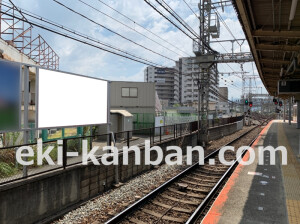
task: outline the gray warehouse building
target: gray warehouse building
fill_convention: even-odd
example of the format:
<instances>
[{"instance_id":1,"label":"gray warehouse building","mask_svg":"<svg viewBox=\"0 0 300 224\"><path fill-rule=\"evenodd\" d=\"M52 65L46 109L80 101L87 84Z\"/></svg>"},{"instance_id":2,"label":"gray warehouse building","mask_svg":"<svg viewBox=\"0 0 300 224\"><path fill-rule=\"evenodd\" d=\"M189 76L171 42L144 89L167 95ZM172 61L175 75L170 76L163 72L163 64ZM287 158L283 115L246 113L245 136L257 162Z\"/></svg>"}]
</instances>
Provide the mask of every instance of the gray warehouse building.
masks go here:
<instances>
[{"instance_id":1,"label":"gray warehouse building","mask_svg":"<svg viewBox=\"0 0 300 224\"><path fill-rule=\"evenodd\" d=\"M148 113L155 114L155 83L134 82L112 81L110 87L110 109L120 109L129 111L131 113Z\"/></svg>"},{"instance_id":2,"label":"gray warehouse building","mask_svg":"<svg viewBox=\"0 0 300 224\"><path fill-rule=\"evenodd\" d=\"M110 87L110 110L125 110L129 112L133 115L133 129L138 129L152 127L154 126L155 118L155 83L136 82L116 81L112 81Z\"/></svg>"}]
</instances>

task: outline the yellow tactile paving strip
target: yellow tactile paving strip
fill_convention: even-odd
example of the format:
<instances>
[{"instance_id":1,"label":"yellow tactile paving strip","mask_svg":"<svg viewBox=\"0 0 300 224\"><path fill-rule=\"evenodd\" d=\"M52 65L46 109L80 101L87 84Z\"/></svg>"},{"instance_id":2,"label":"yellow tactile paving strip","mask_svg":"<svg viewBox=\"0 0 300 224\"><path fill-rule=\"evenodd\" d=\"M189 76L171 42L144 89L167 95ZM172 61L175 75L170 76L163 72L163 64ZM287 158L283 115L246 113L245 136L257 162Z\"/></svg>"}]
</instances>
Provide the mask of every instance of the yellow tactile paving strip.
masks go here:
<instances>
[{"instance_id":1,"label":"yellow tactile paving strip","mask_svg":"<svg viewBox=\"0 0 300 224\"><path fill-rule=\"evenodd\" d=\"M286 194L286 201L288 214L289 224L300 224L300 164L297 159L290 145L287 137L284 130L282 123L278 123L278 146L285 146L287 149L288 155L287 165L282 165L282 169L284 185L285 190ZM295 139L296 142L299 139Z\"/></svg>"}]
</instances>

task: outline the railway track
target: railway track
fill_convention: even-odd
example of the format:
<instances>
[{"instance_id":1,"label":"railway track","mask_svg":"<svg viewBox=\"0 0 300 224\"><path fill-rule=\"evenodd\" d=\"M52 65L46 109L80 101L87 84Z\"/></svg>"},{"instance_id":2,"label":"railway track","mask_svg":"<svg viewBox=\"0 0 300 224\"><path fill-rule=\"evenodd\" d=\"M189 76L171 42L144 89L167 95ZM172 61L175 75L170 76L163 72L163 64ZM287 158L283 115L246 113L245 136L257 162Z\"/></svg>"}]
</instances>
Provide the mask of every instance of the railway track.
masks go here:
<instances>
[{"instance_id":1,"label":"railway track","mask_svg":"<svg viewBox=\"0 0 300 224\"><path fill-rule=\"evenodd\" d=\"M155 223L195 223L207 208L207 206L212 200L218 190L225 182L232 172L238 163L236 159L236 153L232 151L228 151L224 154L227 161L231 160L235 161L233 165L230 166L222 165L218 158L218 153L221 148L205 157L203 166L197 163L188 168L153 191L111 219L106 222L107 224L118 223L134 223L138 224ZM255 131L259 126L255 126L254 128L227 144L237 149L241 146L248 145L252 145L257 136L257 131ZM214 165L209 164L214 160Z\"/></svg>"},{"instance_id":2,"label":"railway track","mask_svg":"<svg viewBox=\"0 0 300 224\"><path fill-rule=\"evenodd\" d=\"M266 125L269 121L271 119L275 119L275 117L273 114L272 116L268 115L264 115L256 113L252 113L250 117L253 121L257 121L259 125L264 126L262 125Z\"/></svg>"}]
</instances>

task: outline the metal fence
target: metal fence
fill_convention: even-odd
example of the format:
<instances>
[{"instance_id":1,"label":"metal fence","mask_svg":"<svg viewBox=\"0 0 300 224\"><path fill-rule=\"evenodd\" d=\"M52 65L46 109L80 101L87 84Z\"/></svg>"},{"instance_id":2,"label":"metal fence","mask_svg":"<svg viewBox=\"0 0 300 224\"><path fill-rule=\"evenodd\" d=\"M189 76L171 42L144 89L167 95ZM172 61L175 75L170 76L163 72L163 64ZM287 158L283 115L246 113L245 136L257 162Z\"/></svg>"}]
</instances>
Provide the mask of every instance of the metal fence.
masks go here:
<instances>
[{"instance_id":1,"label":"metal fence","mask_svg":"<svg viewBox=\"0 0 300 224\"><path fill-rule=\"evenodd\" d=\"M43 151L45 151L49 146L54 147L49 155L55 164L57 164L58 159L57 157L58 149L62 149L62 163L61 165L47 165L44 160L42 166L37 166L37 142L33 143L10 146L0 148L0 185L6 183L55 170L60 169L65 169L66 167L82 163L82 151L83 143L85 144L88 151L89 151L94 147L99 147L95 156L98 157L108 152L104 151L104 146L109 146L115 143L115 145L119 150L124 147L139 146L143 146L146 140L150 141L150 146L172 139L184 136L198 131L198 121L184 123L157 127L153 127L128 131L98 135L94 135L71 137L59 140L52 140L43 142ZM24 147L29 145L33 150L34 154L26 159L29 161L33 161L33 164L26 167L24 167L16 161L16 150L21 147ZM231 118L224 118L216 120L209 120L209 126L212 127L240 121L244 117L235 117Z\"/></svg>"},{"instance_id":2,"label":"metal fence","mask_svg":"<svg viewBox=\"0 0 300 224\"><path fill-rule=\"evenodd\" d=\"M134 130L141 129L151 128L154 127L155 123L155 115L152 113L132 113L133 115L133 128Z\"/></svg>"}]
</instances>

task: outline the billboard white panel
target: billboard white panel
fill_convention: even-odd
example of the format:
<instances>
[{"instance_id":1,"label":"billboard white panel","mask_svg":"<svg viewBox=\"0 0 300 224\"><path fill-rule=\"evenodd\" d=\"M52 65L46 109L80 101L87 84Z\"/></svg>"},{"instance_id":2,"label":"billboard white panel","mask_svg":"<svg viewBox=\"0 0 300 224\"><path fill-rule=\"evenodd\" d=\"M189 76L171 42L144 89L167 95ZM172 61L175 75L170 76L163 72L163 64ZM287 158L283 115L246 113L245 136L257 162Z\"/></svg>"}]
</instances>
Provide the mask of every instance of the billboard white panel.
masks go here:
<instances>
[{"instance_id":1,"label":"billboard white panel","mask_svg":"<svg viewBox=\"0 0 300 224\"><path fill-rule=\"evenodd\" d=\"M108 97L108 82L106 81L92 78L75 75L54 71L42 69L39 69L38 88L38 128L64 127L73 126L78 126L94 124L102 124L107 123Z\"/></svg>"}]
</instances>

